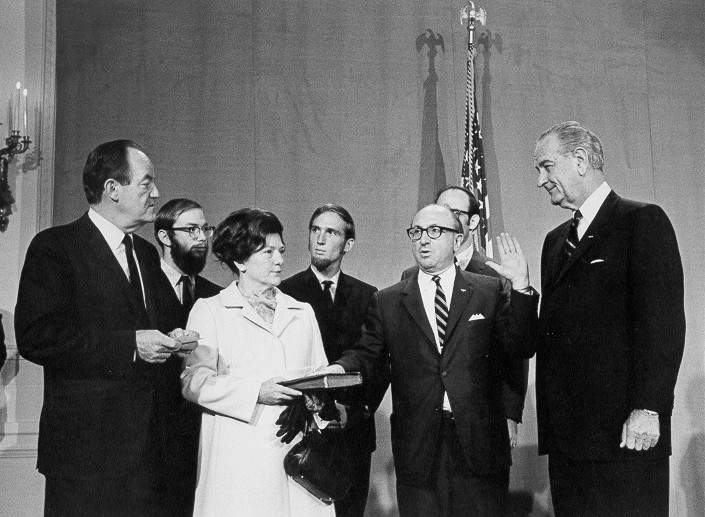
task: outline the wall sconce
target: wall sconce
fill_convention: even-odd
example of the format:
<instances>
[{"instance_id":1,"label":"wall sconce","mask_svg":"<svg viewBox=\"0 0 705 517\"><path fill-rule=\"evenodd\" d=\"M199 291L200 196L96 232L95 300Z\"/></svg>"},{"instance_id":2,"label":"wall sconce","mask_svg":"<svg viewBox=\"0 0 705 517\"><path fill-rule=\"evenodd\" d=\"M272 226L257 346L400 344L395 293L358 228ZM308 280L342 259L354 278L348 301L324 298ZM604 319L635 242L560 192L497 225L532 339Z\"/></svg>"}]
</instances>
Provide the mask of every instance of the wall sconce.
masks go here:
<instances>
[{"instance_id":1,"label":"wall sconce","mask_svg":"<svg viewBox=\"0 0 705 517\"><path fill-rule=\"evenodd\" d=\"M16 155L26 152L29 148L31 141L27 135L27 89L22 90L22 96L20 96L20 85L19 81L16 86L17 92L17 100L16 104L10 106L11 122L11 134L5 140L5 148L0 149L0 232L4 232L7 228L9 223L9 217L12 212L12 205L15 201L14 197L8 183L8 172L9 164ZM23 123L25 136L21 136L20 127L20 116L21 112L23 116ZM25 108L21 110L22 102Z\"/></svg>"}]
</instances>

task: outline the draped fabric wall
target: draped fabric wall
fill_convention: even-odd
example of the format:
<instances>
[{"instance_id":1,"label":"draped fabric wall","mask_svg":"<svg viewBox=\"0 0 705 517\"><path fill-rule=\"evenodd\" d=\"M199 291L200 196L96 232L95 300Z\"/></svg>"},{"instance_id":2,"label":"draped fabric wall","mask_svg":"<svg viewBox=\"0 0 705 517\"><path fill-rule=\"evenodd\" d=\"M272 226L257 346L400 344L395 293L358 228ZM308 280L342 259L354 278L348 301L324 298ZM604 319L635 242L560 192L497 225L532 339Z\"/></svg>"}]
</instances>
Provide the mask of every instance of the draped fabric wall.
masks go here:
<instances>
[{"instance_id":1,"label":"draped fabric wall","mask_svg":"<svg viewBox=\"0 0 705 517\"><path fill-rule=\"evenodd\" d=\"M429 175L458 184L463 147L465 29L459 25L460 1L286 0L274 1L76 0L57 3L57 125L54 222L66 223L86 209L79 176L87 154L98 142L127 137L145 144L157 168L157 184L164 200L183 195L201 201L214 224L235 208L252 205L273 210L283 220L287 247L287 275L307 265L306 225L313 208L328 201L348 206L358 224L358 242L343 264L346 271L382 288L395 282L412 260L404 229L415 212L420 190L429 189ZM486 149L494 234L506 229L518 237L527 253L534 285L540 285L539 258L544 234L570 214L549 204L547 194L537 188L533 162L535 138L559 120L579 120L600 135L606 148L606 173L612 187L622 196L660 203L671 217L679 239L686 273L687 347L677 389L672 470L672 515L691 516L705 514L705 395L703 257L705 130L705 5L699 0L673 0L665 11L658 4L637 0L515 2L510 0L486 0L489 23L476 62L478 92ZM512 484L516 506L529 505L521 514L550 514L545 460L537 458L532 371L519 449L515 450ZM369 515L394 515L393 474L388 435L388 403L378 421L380 433ZM417 49L416 42L429 28L437 39L432 78L427 46ZM210 263L207 275L224 284L230 280L222 268Z\"/></svg>"}]
</instances>

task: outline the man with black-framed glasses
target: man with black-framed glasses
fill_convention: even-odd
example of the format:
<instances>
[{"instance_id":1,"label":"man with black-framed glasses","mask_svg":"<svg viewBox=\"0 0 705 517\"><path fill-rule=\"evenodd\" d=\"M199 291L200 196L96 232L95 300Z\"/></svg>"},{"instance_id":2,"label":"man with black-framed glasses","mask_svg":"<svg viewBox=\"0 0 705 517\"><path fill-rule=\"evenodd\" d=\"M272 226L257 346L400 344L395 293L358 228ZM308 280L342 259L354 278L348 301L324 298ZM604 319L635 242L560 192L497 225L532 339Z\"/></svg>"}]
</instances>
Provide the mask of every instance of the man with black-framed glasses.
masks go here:
<instances>
[{"instance_id":1,"label":"man with black-framed glasses","mask_svg":"<svg viewBox=\"0 0 705 517\"><path fill-rule=\"evenodd\" d=\"M197 299L216 296L222 288L200 275L206 265L210 239L215 228L207 223L202 206L193 200L178 197L167 202L157 212L154 227L154 234L162 252L161 270L164 274L161 279L165 289L172 295L168 306L161 309L165 317L170 318L175 327L186 328L189 311ZM167 432L161 438L164 443L163 449L168 452L162 460L162 475L159 482L159 489L165 493L163 500L168 502L169 507L164 509L164 515L189 517L193 513L201 414L200 408L182 398L180 384L181 362L177 357L166 362L171 373L163 378L165 384L159 394L168 410L159 415L162 420L160 428Z\"/></svg>"},{"instance_id":2,"label":"man with black-framed glasses","mask_svg":"<svg viewBox=\"0 0 705 517\"><path fill-rule=\"evenodd\" d=\"M215 227L208 225L201 205L189 199L179 198L165 203L157 213L154 228L155 237L162 251L162 269L168 278L186 313L184 323L195 300L202 297L209 297L219 293L222 288L200 275L206 265L209 248L209 240L212 236Z\"/></svg>"},{"instance_id":3,"label":"man with black-framed glasses","mask_svg":"<svg viewBox=\"0 0 705 517\"><path fill-rule=\"evenodd\" d=\"M474 235L480 222L479 209L479 203L471 191L461 186L453 185L448 185L438 191L434 203L448 207L459 220L462 231L462 239L455 255L455 262L460 269L474 273L498 278L507 294L511 293L512 286L508 280L504 278L486 263L492 261L481 248L474 247ZM506 357L503 362L503 400L510 439L510 444L513 449L518 441L519 425L522 421L523 412L528 381L528 360ZM415 266L407 269L402 273L402 279L412 276L416 270Z\"/></svg>"},{"instance_id":4,"label":"man with black-framed glasses","mask_svg":"<svg viewBox=\"0 0 705 517\"><path fill-rule=\"evenodd\" d=\"M529 357L534 353L537 321L538 296L529 285L528 267L518 242L505 233L496 240L501 263L490 266L512 282L513 289L510 297L498 279L463 271L454 265L454 256L463 238L461 223L449 208L435 204L420 209L407 230L417 268L412 276L374 295L360 341L323 371L362 371L364 383L374 376L381 363L389 362L392 393L391 441L396 474L399 511L402 517L438 515L455 516L505 516L511 454L502 398L501 360L505 355Z\"/></svg>"}]
</instances>

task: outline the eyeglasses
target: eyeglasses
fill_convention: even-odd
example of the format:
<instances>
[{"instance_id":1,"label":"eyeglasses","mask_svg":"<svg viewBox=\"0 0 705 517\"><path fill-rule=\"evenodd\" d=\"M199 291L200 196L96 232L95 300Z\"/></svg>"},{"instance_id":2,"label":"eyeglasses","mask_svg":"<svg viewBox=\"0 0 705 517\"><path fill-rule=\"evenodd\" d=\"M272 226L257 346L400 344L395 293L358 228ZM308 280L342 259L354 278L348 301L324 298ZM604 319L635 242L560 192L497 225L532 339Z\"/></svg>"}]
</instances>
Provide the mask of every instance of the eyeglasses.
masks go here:
<instances>
[{"instance_id":1,"label":"eyeglasses","mask_svg":"<svg viewBox=\"0 0 705 517\"><path fill-rule=\"evenodd\" d=\"M435 225L433 225L426 228L422 228L417 226L407 229L407 234L412 241L417 241L421 239L423 233L426 232L429 238L433 239L437 239L445 232L459 233L456 230L451 228Z\"/></svg>"},{"instance_id":2,"label":"eyeglasses","mask_svg":"<svg viewBox=\"0 0 705 517\"><path fill-rule=\"evenodd\" d=\"M175 227L171 229L174 231L179 231L188 232L190 238L194 240L198 239L202 233L208 238L212 237L214 232L215 228L214 226L205 226L201 227L197 226L192 226L188 227Z\"/></svg>"}]
</instances>

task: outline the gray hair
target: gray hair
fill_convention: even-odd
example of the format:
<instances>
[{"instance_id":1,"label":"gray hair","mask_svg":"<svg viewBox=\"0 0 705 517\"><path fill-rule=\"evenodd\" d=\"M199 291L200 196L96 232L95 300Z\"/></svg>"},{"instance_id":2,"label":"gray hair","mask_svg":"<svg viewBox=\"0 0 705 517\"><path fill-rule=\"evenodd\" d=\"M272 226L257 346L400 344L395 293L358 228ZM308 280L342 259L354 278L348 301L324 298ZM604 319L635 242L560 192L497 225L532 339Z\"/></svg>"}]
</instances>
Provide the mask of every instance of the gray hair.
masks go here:
<instances>
[{"instance_id":1,"label":"gray hair","mask_svg":"<svg viewBox=\"0 0 705 517\"><path fill-rule=\"evenodd\" d=\"M559 151L562 155L571 153L578 147L584 148L588 155L588 160L593 169L602 171L604 163L603 147L599 138L589 129L582 126L577 122L573 121L567 121L555 125L546 131L539 137L539 141L550 135L556 135L560 145Z\"/></svg>"}]
</instances>

